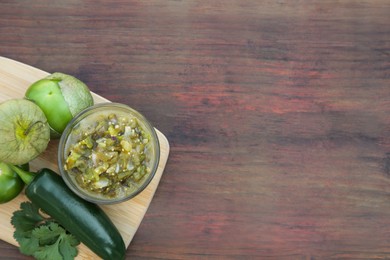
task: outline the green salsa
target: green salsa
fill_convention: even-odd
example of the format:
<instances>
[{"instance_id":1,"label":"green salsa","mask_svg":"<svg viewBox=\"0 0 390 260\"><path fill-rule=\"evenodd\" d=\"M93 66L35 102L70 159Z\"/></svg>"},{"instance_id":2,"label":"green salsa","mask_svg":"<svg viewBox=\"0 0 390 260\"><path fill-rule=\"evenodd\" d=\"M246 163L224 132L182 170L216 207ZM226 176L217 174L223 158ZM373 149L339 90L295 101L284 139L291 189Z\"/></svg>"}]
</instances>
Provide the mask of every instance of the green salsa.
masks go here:
<instances>
[{"instance_id":1,"label":"green salsa","mask_svg":"<svg viewBox=\"0 0 390 260\"><path fill-rule=\"evenodd\" d=\"M136 118L126 114L108 112L99 115L85 123L80 122L72 131L69 139L68 152L64 167L74 181L85 191L90 194L107 198L114 198L123 197L137 190L151 172L151 139L150 135Z\"/></svg>"}]
</instances>

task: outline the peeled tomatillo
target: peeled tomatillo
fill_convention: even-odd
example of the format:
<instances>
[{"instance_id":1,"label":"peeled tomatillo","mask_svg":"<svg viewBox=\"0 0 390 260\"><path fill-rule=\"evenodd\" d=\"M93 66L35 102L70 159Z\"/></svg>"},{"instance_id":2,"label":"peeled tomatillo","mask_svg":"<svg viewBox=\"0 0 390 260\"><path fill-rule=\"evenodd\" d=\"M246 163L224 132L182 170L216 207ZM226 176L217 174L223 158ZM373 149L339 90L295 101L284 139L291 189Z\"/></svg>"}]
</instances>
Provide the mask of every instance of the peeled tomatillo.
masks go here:
<instances>
[{"instance_id":1,"label":"peeled tomatillo","mask_svg":"<svg viewBox=\"0 0 390 260\"><path fill-rule=\"evenodd\" d=\"M73 76L62 73L56 72L32 84L27 90L24 97L36 103L43 110L51 129L51 137L59 137L70 120L81 111L86 108L93 105L93 98L87 86L81 81Z\"/></svg>"}]
</instances>

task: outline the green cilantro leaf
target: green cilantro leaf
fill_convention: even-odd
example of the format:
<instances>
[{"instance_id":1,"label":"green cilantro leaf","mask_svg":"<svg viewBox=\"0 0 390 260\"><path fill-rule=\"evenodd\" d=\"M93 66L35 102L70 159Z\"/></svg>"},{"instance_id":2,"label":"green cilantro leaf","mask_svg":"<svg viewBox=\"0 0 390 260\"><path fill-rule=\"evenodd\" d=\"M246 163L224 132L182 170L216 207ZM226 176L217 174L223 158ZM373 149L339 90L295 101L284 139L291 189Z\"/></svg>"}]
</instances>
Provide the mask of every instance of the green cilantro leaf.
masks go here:
<instances>
[{"instance_id":1,"label":"green cilantro leaf","mask_svg":"<svg viewBox=\"0 0 390 260\"><path fill-rule=\"evenodd\" d=\"M37 224L42 222L43 218L39 213L39 208L31 203L27 202L23 202L20 206L21 210L15 211L11 219L11 223L15 228L14 237L19 244L21 253L28 255L32 255L32 253L36 251L39 247L39 241L35 238L31 237L31 231L35 228Z\"/></svg>"},{"instance_id":2,"label":"green cilantro leaf","mask_svg":"<svg viewBox=\"0 0 390 260\"><path fill-rule=\"evenodd\" d=\"M54 244L48 245L41 247L40 247L38 251L34 252L33 256L37 259L42 260L58 260L63 259L61 254L60 253L58 248L59 242L59 240L57 240Z\"/></svg>"},{"instance_id":3,"label":"green cilantro leaf","mask_svg":"<svg viewBox=\"0 0 390 260\"><path fill-rule=\"evenodd\" d=\"M53 219L45 219L39 212L39 208L30 202L22 202L20 208L22 209L15 211L11 219L11 222L15 228L14 237L20 245L19 249L21 253L32 256L39 260L48 260L57 259L72 260L78 253L76 246L80 244L78 239L68 232Z\"/></svg>"},{"instance_id":4,"label":"green cilantro leaf","mask_svg":"<svg viewBox=\"0 0 390 260\"><path fill-rule=\"evenodd\" d=\"M32 230L32 237L36 238L39 240L39 244L42 245L47 245L54 244L58 239L58 238L61 234L66 232L65 230L56 223L54 222L47 222L47 224L46 225L42 225Z\"/></svg>"},{"instance_id":5,"label":"green cilantro leaf","mask_svg":"<svg viewBox=\"0 0 390 260\"><path fill-rule=\"evenodd\" d=\"M36 227L37 223L39 223L45 219L39 214L39 208L33 204L29 202L22 202L20 206L21 210L17 211L14 212L12 217L11 219L11 223L18 231L22 233L29 232Z\"/></svg>"},{"instance_id":6,"label":"green cilantro leaf","mask_svg":"<svg viewBox=\"0 0 390 260\"><path fill-rule=\"evenodd\" d=\"M35 251L39 249L39 240L33 237L29 236L25 236L21 234L19 233L21 232L15 232L14 235L15 238L18 242L20 246L19 249L22 254L28 255L32 255Z\"/></svg>"},{"instance_id":7,"label":"green cilantro leaf","mask_svg":"<svg viewBox=\"0 0 390 260\"><path fill-rule=\"evenodd\" d=\"M68 234L62 235L67 237L64 237L64 239L61 239L59 246L59 250L64 260L73 259L77 256L78 252L76 246L81 243L74 237L75 236Z\"/></svg>"}]
</instances>

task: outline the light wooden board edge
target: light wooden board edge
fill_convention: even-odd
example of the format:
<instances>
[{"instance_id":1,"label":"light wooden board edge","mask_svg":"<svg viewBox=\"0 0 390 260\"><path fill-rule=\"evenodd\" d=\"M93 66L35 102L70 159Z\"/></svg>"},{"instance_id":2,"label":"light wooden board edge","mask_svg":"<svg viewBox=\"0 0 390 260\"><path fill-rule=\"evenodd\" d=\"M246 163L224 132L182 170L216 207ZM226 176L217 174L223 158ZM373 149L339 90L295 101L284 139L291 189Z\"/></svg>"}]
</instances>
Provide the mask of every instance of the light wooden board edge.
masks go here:
<instances>
[{"instance_id":1,"label":"light wooden board edge","mask_svg":"<svg viewBox=\"0 0 390 260\"><path fill-rule=\"evenodd\" d=\"M120 231L126 245L128 247L138 229L155 193L167 162L170 147L167 138L157 128L156 130L160 145L160 159L158 169L153 179L146 189L134 198L126 202L112 205L102 205L103 209ZM23 98L26 89L34 82L48 75L49 73L17 61L0 56L0 102L14 98ZM9 223L13 212L18 209L21 202L28 200L22 192L18 197L10 202L4 204L0 204L0 239L16 246L19 246L13 237L14 227ZM31 170L34 171L44 167L50 168L58 172L57 161L57 152L58 140L51 140L47 149L44 153L30 163ZM76 259L97 259L98 257L90 250L85 246L81 244L79 247L79 253ZM95 103L110 102L110 101L92 92Z\"/></svg>"}]
</instances>

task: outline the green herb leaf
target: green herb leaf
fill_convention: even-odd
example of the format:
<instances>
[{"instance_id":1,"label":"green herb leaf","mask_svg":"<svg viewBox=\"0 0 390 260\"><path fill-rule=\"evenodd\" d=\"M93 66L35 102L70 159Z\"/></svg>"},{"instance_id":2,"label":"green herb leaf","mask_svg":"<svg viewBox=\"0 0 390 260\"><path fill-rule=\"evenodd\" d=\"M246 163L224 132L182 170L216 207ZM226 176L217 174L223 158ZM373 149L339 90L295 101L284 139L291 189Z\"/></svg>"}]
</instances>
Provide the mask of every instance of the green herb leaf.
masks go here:
<instances>
[{"instance_id":1,"label":"green herb leaf","mask_svg":"<svg viewBox=\"0 0 390 260\"><path fill-rule=\"evenodd\" d=\"M45 219L39 214L39 208L37 207L33 204L29 202L22 202L20 206L21 210L17 211L14 212L12 217L11 219L11 223L15 228L18 232L22 233L29 232L36 227L37 223L38 224Z\"/></svg>"},{"instance_id":2,"label":"green herb leaf","mask_svg":"<svg viewBox=\"0 0 390 260\"><path fill-rule=\"evenodd\" d=\"M15 232L14 235L15 238L18 242L20 246L19 249L22 254L29 255L33 255L33 253L39 249L39 240L33 237L27 236L22 235L21 232Z\"/></svg>"},{"instance_id":3,"label":"green herb leaf","mask_svg":"<svg viewBox=\"0 0 390 260\"><path fill-rule=\"evenodd\" d=\"M48 260L57 259L72 260L78 253L76 246L80 243L74 236L69 233L53 219L45 219L39 212L39 208L29 202L23 202L21 205L21 210L15 211L11 219L11 222L15 228L14 237L19 244L21 253L32 256L39 260L47 259Z\"/></svg>"},{"instance_id":4,"label":"green herb leaf","mask_svg":"<svg viewBox=\"0 0 390 260\"><path fill-rule=\"evenodd\" d=\"M74 236L69 234L65 234L61 240L59 246L59 250L64 260L73 259L77 256L78 252L76 246L80 243Z\"/></svg>"},{"instance_id":5,"label":"green herb leaf","mask_svg":"<svg viewBox=\"0 0 390 260\"><path fill-rule=\"evenodd\" d=\"M58 248L59 240L57 240L54 244L48 245L41 247L40 247L38 251L34 252L33 256L37 259L40 260L49 260L54 259L58 260L62 259L62 255L60 253Z\"/></svg>"},{"instance_id":6,"label":"green herb leaf","mask_svg":"<svg viewBox=\"0 0 390 260\"><path fill-rule=\"evenodd\" d=\"M66 231L56 223L52 222L49 222L45 224L47 225L42 225L36 228L32 231L32 237L38 238L40 246L41 245L49 245L54 243L57 241L59 236Z\"/></svg>"}]
</instances>

